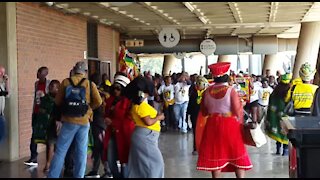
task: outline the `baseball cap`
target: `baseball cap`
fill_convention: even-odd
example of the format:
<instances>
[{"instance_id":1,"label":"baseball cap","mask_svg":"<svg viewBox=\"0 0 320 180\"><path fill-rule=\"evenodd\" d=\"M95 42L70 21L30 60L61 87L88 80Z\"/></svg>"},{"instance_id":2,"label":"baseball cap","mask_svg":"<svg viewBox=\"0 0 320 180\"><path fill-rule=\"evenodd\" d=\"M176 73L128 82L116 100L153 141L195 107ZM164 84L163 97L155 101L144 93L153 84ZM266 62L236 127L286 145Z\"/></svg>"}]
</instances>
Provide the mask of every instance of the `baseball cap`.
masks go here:
<instances>
[{"instance_id":1,"label":"baseball cap","mask_svg":"<svg viewBox=\"0 0 320 180\"><path fill-rule=\"evenodd\" d=\"M85 74L87 72L88 68L87 64L83 61L79 61L79 63L78 61L74 67L74 72L76 73Z\"/></svg>"}]
</instances>

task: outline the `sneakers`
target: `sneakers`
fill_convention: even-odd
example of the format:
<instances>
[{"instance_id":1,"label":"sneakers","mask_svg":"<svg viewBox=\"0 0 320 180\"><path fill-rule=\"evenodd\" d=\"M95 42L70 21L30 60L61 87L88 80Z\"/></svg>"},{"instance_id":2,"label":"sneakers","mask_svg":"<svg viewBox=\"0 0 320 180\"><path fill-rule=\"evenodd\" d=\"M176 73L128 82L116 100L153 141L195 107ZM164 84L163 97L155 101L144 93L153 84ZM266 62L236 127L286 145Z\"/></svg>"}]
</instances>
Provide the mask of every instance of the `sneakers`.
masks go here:
<instances>
[{"instance_id":1,"label":"sneakers","mask_svg":"<svg viewBox=\"0 0 320 180\"><path fill-rule=\"evenodd\" d=\"M93 171L89 172L86 176L85 174L85 178L100 178L100 175L96 172Z\"/></svg>"},{"instance_id":2,"label":"sneakers","mask_svg":"<svg viewBox=\"0 0 320 180\"><path fill-rule=\"evenodd\" d=\"M38 166L37 160L35 160L29 159L29 160L24 162L25 165L32 166Z\"/></svg>"},{"instance_id":3,"label":"sneakers","mask_svg":"<svg viewBox=\"0 0 320 180\"><path fill-rule=\"evenodd\" d=\"M113 178L113 177L111 173L105 173L100 177L103 178Z\"/></svg>"}]
</instances>

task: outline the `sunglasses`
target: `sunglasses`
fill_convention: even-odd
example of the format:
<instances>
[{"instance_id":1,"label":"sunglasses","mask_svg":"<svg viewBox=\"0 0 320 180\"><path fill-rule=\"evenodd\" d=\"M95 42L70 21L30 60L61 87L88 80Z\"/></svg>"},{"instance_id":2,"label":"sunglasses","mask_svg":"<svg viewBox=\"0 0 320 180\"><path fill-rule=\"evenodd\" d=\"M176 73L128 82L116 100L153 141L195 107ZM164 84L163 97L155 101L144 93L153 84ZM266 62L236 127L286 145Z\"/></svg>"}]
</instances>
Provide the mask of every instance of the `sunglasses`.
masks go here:
<instances>
[{"instance_id":1,"label":"sunglasses","mask_svg":"<svg viewBox=\"0 0 320 180\"><path fill-rule=\"evenodd\" d=\"M114 85L114 89L120 91L122 90L122 87L119 85Z\"/></svg>"}]
</instances>

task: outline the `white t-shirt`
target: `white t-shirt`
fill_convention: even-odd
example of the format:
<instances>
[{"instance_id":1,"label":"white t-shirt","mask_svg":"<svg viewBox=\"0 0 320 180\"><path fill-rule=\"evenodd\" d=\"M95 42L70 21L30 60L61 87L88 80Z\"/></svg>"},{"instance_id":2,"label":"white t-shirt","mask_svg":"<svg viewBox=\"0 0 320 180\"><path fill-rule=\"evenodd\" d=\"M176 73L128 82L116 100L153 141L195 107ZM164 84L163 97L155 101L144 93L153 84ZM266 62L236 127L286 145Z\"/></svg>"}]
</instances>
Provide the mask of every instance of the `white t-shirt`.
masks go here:
<instances>
[{"instance_id":1,"label":"white t-shirt","mask_svg":"<svg viewBox=\"0 0 320 180\"><path fill-rule=\"evenodd\" d=\"M174 87L171 83L169 86L167 86L164 84L163 86L162 84L158 90L158 94L163 94L163 98L167 101L169 101L173 99L174 99Z\"/></svg>"},{"instance_id":2,"label":"white t-shirt","mask_svg":"<svg viewBox=\"0 0 320 180\"><path fill-rule=\"evenodd\" d=\"M179 82L175 85L174 89L175 93L175 103L177 104L181 104L185 102L189 101L189 89L191 85L187 85L187 83L183 83Z\"/></svg>"},{"instance_id":3,"label":"white t-shirt","mask_svg":"<svg viewBox=\"0 0 320 180\"><path fill-rule=\"evenodd\" d=\"M266 106L268 106L269 100L269 98L271 94L273 91L273 89L269 86L266 88L261 88L258 92L259 99L258 103L261 105Z\"/></svg>"},{"instance_id":4,"label":"white t-shirt","mask_svg":"<svg viewBox=\"0 0 320 180\"><path fill-rule=\"evenodd\" d=\"M259 100L259 98L258 91L262 88L262 84L259 82L254 82L253 84L253 88L250 98L250 103L255 102L253 101Z\"/></svg>"}]
</instances>

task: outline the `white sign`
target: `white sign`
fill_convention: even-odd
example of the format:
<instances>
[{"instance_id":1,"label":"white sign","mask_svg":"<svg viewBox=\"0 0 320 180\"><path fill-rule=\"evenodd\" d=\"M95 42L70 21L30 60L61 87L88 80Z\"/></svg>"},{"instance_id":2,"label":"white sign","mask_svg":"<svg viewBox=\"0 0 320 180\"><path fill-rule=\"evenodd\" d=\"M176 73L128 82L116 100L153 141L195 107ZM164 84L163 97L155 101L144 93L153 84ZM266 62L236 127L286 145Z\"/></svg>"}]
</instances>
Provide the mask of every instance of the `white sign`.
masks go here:
<instances>
[{"instance_id":1,"label":"white sign","mask_svg":"<svg viewBox=\"0 0 320 180\"><path fill-rule=\"evenodd\" d=\"M215 52L216 48L216 45L214 41L210 39L205 39L207 40L202 41L200 45L200 50L203 54L207 56L211 55Z\"/></svg>"},{"instance_id":2,"label":"white sign","mask_svg":"<svg viewBox=\"0 0 320 180\"><path fill-rule=\"evenodd\" d=\"M180 39L180 35L177 29L171 28L164 28L159 34L159 42L160 42L162 46L169 48L176 46L179 43Z\"/></svg>"},{"instance_id":3,"label":"white sign","mask_svg":"<svg viewBox=\"0 0 320 180\"><path fill-rule=\"evenodd\" d=\"M177 52L179 53L174 53L174 56L178 59L183 59L186 55L186 53L185 52L181 53L183 52Z\"/></svg>"}]
</instances>

